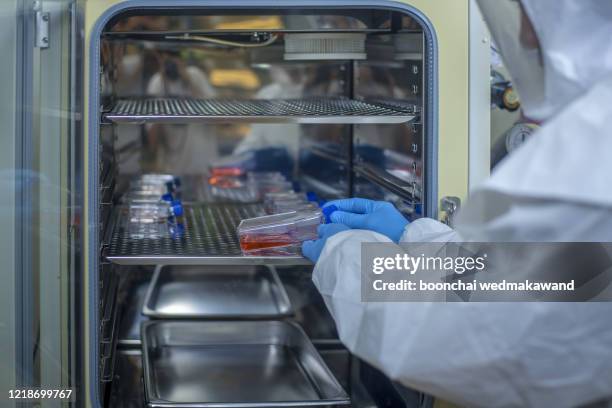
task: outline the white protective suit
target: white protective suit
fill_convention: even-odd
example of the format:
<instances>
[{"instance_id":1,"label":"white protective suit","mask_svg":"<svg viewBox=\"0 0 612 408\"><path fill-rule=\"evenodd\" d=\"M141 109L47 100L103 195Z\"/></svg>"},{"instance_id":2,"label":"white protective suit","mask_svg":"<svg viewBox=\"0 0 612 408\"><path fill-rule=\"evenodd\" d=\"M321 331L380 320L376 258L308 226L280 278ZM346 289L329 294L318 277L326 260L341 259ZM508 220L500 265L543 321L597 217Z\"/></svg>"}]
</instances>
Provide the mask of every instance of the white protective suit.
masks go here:
<instances>
[{"instance_id":1,"label":"white protective suit","mask_svg":"<svg viewBox=\"0 0 612 408\"><path fill-rule=\"evenodd\" d=\"M570 407L612 400L612 306L608 303L366 303L360 302L360 243L365 242L390 242L386 237L371 231L352 230L339 233L328 240L314 270L313 278L336 322L340 338L353 353L382 370L391 378L405 385L466 406L491 407ZM522 0L523 6L533 25L540 42L542 73L538 74L524 60L512 60L521 56L500 38L496 38L522 99L526 115L546 122L532 138L497 167L491 177L472 194L457 220L457 232L432 219L421 219L408 225L401 240L406 242L474 240L479 241L521 242L582 241L612 242L612 190L608 177L612 170L612 2L596 0ZM502 30L518 18L508 9L511 0L480 0L480 5L494 35L496 27ZM541 81L538 94L529 82L530 70ZM504 10L498 21L491 21L491 13Z\"/></svg>"},{"instance_id":2,"label":"white protective suit","mask_svg":"<svg viewBox=\"0 0 612 408\"><path fill-rule=\"evenodd\" d=\"M166 173L187 175L192 174L200 174L204 168L203 164L214 160L218 158L217 130L215 126L198 123L191 123L187 124L166 124L146 125L149 130L156 126L160 126L165 130L162 134L164 148L160 150L160 155L156 164L156 171ZM147 95L153 97L176 96L200 98L215 98L216 90L211 86L205 73L199 68L195 66L186 66L185 71L186 77L181 80L173 80L165 79L161 72L154 74L149 81L147 88Z\"/></svg>"}]
</instances>

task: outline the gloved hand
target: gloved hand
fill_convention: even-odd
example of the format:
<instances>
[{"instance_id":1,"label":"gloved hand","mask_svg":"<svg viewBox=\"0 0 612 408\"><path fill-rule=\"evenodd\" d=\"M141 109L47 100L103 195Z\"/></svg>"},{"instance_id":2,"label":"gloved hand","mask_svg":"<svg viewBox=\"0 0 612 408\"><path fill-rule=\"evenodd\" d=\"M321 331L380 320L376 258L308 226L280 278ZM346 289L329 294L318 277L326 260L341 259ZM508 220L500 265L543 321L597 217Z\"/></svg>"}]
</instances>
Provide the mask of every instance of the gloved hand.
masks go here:
<instances>
[{"instance_id":1,"label":"gloved hand","mask_svg":"<svg viewBox=\"0 0 612 408\"><path fill-rule=\"evenodd\" d=\"M391 203L383 201L376 201L360 198L351 198L332 201L328 202L324 207L334 205L339 209L330 215L330 218L333 223L340 223L354 229L362 229L371 230L382 234L386 236L396 243L400 240L406 226L409 222Z\"/></svg>"},{"instance_id":2,"label":"gloved hand","mask_svg":"<svg viewBox=\"0 0 612 408\"><path fill-rule=\"evenodd\" d=\"M319 225L318 230L319 239L315 240L306 241L302 243L302 252L305 257L316 263L323 249L328 238L340 232L351 229L345 225L332 223L330 224L323 224Z\"/></svg>"}]
</instances>

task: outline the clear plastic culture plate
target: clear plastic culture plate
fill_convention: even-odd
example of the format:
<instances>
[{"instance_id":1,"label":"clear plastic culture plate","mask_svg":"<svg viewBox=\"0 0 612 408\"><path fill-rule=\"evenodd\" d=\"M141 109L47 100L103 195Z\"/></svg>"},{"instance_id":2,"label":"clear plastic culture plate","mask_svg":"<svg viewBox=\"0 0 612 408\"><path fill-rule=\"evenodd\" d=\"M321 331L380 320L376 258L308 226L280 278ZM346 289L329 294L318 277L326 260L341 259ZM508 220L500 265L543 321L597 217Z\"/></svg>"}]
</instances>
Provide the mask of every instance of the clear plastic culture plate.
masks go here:
<instances>
[{"instance_id":1,"label":"clear plastic culture plate","mask_svg":"<svg viewBox=\"0 0 612 408\"><path fill-rule=\"evenodd\" d=\"M301 242L318 238L317 229L323 220L322 211L318 210L295 211L241 220L237 230L241 249L245 255L271 256L276 255L298 255Z\"/></svg>"}]
</instances>

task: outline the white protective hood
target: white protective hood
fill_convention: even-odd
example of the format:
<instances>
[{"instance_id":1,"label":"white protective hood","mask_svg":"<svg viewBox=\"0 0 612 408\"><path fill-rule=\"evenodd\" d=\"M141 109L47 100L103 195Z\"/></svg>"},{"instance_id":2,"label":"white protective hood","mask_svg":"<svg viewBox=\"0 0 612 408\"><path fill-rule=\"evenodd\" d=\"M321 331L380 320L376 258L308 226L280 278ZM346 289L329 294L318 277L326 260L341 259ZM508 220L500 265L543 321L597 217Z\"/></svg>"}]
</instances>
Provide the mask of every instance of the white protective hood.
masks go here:
<instances>
[{"instance_id":1,"label":"white protective hood","mask_svg":"<svg viewBox=\"0 0 612 408\"><path fill-rule=\"evenodd\" d=\"M520 3L515 0L478 0L488 24L521 97L526 116L546 122L529 141L496 167L491 177L475 190L461 215L465 222L472 223L501 205L482 193L501 192L507 197L516 197L573 202L599 206L612 207L612 194L607 175L612 173L612 52L612 1L590 0L524 0ZM526 33L524 16L528 16L539 41L539 57L535 64L533 42Z\"/></svg>"},{"instance_id":2,"label":"white protective hood","mask_svg":"<svg viewBox=\"0 0 612 408\"><path fill-rule=\"evenodd\" d=\"M540 121L547 120L562 110L612 72L612 2L599 0L521 0L519 5L518 0L477 0L496 43L499 47L506 66L510 72L522 101L525 114L530 118ZM539 56L535 55L537 51L525 41L526 26L521 20L520 3L524 13L529 17L540 44ZM544 71L540 73L532 64L536 58Z\"/></svg>"}]
</instances>

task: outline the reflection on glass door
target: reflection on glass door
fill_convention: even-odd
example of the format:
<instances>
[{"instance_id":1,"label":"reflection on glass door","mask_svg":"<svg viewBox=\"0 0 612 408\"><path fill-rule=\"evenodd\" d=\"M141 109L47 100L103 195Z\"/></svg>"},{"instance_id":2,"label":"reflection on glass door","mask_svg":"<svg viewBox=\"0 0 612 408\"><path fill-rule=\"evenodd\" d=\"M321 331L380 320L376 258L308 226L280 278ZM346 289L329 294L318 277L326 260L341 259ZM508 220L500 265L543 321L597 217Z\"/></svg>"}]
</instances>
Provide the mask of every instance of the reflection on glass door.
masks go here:
<instances>
[{"instance_id":1,"label":"reflection on glass door","mask_svg":"<svg viewBox=\"0 0 612 408\"><path fill-rule=\"evenodd\" d=\"M4 301L0 314L0 406L17 406L19 402L38 403L42 406L61 406L63 398L48 398L47 390L72 390L71 399L75 396L76 361L75 356L75 312L73 296L79 269L76 243L80 205L77 180L79 146L75 144L78 125L73 83L75 76L73 5L71 0L44 0L40 1L4 0L0 14L0 87L3 91L0 106L2 145L0 152L0 225L2 232L0 236L0 296ZM38 388L38 393L24 391Z\"/></svg>"}]
</instances>

